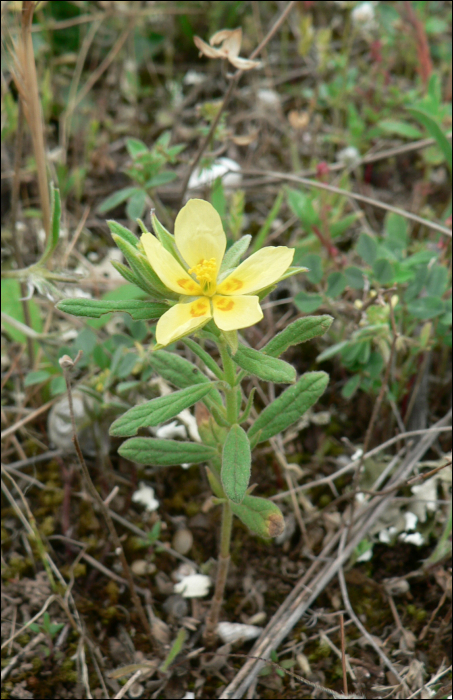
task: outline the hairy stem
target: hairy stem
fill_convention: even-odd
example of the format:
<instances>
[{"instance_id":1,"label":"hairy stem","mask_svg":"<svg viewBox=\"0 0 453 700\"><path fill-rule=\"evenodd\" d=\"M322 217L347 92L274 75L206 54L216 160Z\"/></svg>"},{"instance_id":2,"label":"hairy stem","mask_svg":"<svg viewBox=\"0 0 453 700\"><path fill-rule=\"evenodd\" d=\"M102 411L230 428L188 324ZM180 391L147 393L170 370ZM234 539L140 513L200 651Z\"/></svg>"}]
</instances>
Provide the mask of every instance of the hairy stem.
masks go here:
<instances>
[{"instance_id":1,"label":"hairy stem","mask_svg":"<svg viewBox=\"0 0 453 700\"><path fill-rule=\"evenodd\" d=\"M211 606L207 619L203 637L206 644L209 645L214 641L224 594L230 559L230 545L233 515L231 509L230 503L228 501L223 504L220 551L214 595Z\"/></svg>"}]
</instances>

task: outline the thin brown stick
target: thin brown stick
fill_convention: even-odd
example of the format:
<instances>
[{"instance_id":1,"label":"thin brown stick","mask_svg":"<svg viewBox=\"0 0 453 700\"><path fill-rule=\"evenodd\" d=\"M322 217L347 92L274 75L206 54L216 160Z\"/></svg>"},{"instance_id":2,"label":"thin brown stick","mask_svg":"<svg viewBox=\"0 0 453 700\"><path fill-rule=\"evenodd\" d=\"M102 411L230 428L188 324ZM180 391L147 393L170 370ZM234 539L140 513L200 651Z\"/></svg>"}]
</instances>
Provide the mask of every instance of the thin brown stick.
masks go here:
<instances>
[{"instance_id":1,"label":"thin brown stick","mask_svg":"<svg viewBox=\"0 0 453 700\"><path fill-rule=\"evenodd\" d=\"M441 427L437 428L430 428L402 433L392 438L373 449L364 455L364 459L371 457L404 438L408 438L417 435L424 435L434 430L436 432L451 432L452 427ZM324 484L328 484L346 473L356 470L358 459L351 462L327 477L324 477L296 487L292 490L296 493L300 491L309 490ZM286 491L269 498L269 500L276 501L286 498L291 495L291 491Z\"/></svg>"},{"instance_id":2,"label":"thin brown stick","mask_svg":"<svg viewBox=\"0 0 453 700\"><path fill-rule=\"evenodd\" d=\"M28 415L3 431L1 433L1 438L2 440L9 435L15 432L29 422L35 419L39 415L40 415L46 411L57 401L59 397L54 398Z\"/></svg>"},{"instance_id":3,"label":"thin brown stick","mask_svg":"<svg viewBox=\"0 0 453 700\"><path fill-rule=\"evenodd\" d=\"M108 67L113 61L126 41L136 22L136 16L133 14L127 26L103 61L92 74L75 98L73 108L74 108L81 102Z\"/></svg>"},{"instance_id":4,"label":"thin brown stick","mask_svg":"<svg viewBox=\"0 0 453 700\"><path fill-rule=\"evenodd\" d=\"M93 483L82 452L78 439L74 416L70 375L70 371L75 365L80 358L82 353L80 351L74 362L69 356L65 355L61 358L59 362L63 372L67 388L70 414L73 433L73 441L77 456L87 485L90 492L100 509L104 517L117 554L121 561L125 577L127 580L132 600L135 606L143 627L154 650L158 651L159 647L152 634L150 626L141 602L136 590L132 575L126 558L124 552L121 541L117 533L108 509Z\"/></svg>"},{"instance_id":5,"label":"thin brown stick","mask_svg":"<svg viewBox=\"0 0 453 700\"><path fill-rule=\"evenodd\" d=\"M16 137L15 141L14 172L11 195L11 231L14 254L18 268L23 268L24 266L20 244L16 234L16 227L18 206L19 202L20 180L20 166L22 155L22 148L24 119L23 102L19 99ZM21 293L21 301L26 325L31 327L31 318L29 302L27 298L27 285L23 280L19 281ZM34 347L32 339L26 335L26 342L30 368L32 368L34 363Z\"/></svg>"},{"instance_id":6,"label":"thin brown stick","mask_svg":"<svg viewBox=\"0 0 453 700\"><path fill-rule=\"evenodd\" d=\"M305 612L310 607L343 565L345 564L355 548L386 510L392 496L376 496L366 508L351 529L351 538L345 547L341 555L330 558L333 549L339 541L341 533L337 533L327 544L302 578L298 581L289 595L269 622L252 649L253 654L267 659L274 648L275 650ZM407 479L416 465L434 441L437 433L435 429L443 426L451 421L451 410L431 428L398 467L389 485L399 480ZM248 661L240 670L237 675L220 696L222 700L228 698L241 697L262 668L263 662Z\"/></svg>"},{"instance_id":7,"label":"thin brown stick","mask_svg":"<svg viewBox=\"0 0 453 700\"><path fill-rule=\"evenodd\" d=\"M211 141L221 117L236 87L236 86L244 71L238 69L232 77L231 81L220 107L206 137L202 142L197 152L188 169L182 185L178 208L181 208L190 178L194 170L198 164L203 154ZM278 30L295 5L297 4L295 0L291 0L274 24L268 33L249 57L250 61L258 56Z\"/></svg>"},{"instance_id":8,"label":"thin brown stick","mask_svg":"<svg viewBox=\"0 0 453 700\"><path fill-rule=\"evenodd\" d=\"M341 642L342 662L343 684L343 688L345 695L348 695L347 670L346 665L345 640L344 621L343 614L341 612L340 617L340 634Z\"/></svg>"},{"instance_id":9,"label":"thin brown stick","mask_svg":"<svg viewBox=\"0 0 453 700\"><path fill-rule=\"evenodd\" d=\"M344 604L349 615L354 622L357 628L376 652L390 671L394 672L395 677L401 684L404 688L404 680L403 680L395 667L375 641L373 637L361 622L355 613L350 602L344 574L343 567L340 567L338 573L339 582ZM344 536L340 549L342 549L345 538ZM347 534L346 529L344 534Z\"/></svg>"},{"instance_id":10,"label":"thin brown stick","mask_svg":"<svg viewBox=\"0 0 453 700\"><path fill-rule=\"evenodd\" d=\"M43 224L47 237L50 233L50 204L46 166L47 162L44 143L44 127L39 92L31 29L35 5L34 0L24 0L22 7L20 38L16 41L12 41L11 49L12 65L12 73L23 107L24 112L31 134L36 165L38 185L41 205Z\"/></svg>"},{"instance_id":11,"label":"thin brown stick","mask_svg":"<svg viewBox=\"0 0 453 700\"><path fill-rule=\"evenodd\" d=\"M243 170L241 174L255 176L260 175L278 180L285 180L328 191L333 193L342 195L384 210L392 212L426 227L452 237L452 231L444 226L435 222L430 221L408 211L393 206L372 198L329 185L318 181L294 175L281 173L273 171L250 169L252 170Z\"/></svg>"}]
</instances>

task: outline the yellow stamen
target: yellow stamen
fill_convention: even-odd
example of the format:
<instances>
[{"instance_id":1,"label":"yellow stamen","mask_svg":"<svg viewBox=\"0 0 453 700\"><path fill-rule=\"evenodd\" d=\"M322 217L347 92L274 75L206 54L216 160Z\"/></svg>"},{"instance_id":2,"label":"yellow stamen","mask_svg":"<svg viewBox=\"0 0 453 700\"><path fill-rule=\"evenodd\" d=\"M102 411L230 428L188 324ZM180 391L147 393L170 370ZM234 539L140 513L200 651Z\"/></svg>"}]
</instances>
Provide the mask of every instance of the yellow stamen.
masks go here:
<instances>
[{"instance_id":1,"label":"yellow stamen","mask_svg":"<svg viewBox=\"0 0 453 700\"><path fill-rule=\"evenodd\" d=\"M188 270L189 274L194 274L197 278L199 282L212 282L214 279L217 267L215 258L212 258L209 260L202 259L196 266Z\"/></svg>"},{"instance_id":2,"label":"yellow stamen","mask_svg":"<svg viewBox=\"0 0 453 700\"><path fill-rule=\"evenodd\" d=\"M203 259L196 265L188 271L190 274L194 274L202 286L205 294L212 294L215 292L215 288L217 265L215 258L208 259L210 260Z\"/></svg>"}]
</instances>

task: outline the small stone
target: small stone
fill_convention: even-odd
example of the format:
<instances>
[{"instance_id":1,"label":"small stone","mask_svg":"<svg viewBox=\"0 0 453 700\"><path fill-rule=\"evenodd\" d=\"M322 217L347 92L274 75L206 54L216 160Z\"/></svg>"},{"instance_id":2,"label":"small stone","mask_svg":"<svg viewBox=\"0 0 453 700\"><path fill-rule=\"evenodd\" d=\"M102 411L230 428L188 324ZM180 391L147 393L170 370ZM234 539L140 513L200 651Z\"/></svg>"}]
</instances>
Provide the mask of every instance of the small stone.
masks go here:
<instances>
[{"instance_id":1,"label":"small stone","mask_svg":"<svg viewBox=\"0 0 453 700\"><path fill-rule=\"evenodd\" d=\"M156 567L153 563L142 560L135 560L131 565L131 569L134 574L138 576L143 576L147 575L152 574L156 571Z\"/></svg>"},{"instance_id":2,"label":"small stone","mask_svg":"<svg viewBox=\"0 0 453 700\"><path fill-rule=\"evenodd\" d=\"M189 552L192 547L193 543L193 536L190 530L182 528L177 530L173 537L172 542L172 546L174 550L183 555L185 555Z\"/></svg>"},{"instance_id":3,"label":"small stone","mask_svg":"<svg viewBox=\"0 0 453 700\"><path fill-rule=\"evenodd\" d=\"M189 607L187 602L182 596L174 594L168 597L163 604L163 608L167 614L175 618L182 618L188 615Z\"/></svg>"}]
</instances>

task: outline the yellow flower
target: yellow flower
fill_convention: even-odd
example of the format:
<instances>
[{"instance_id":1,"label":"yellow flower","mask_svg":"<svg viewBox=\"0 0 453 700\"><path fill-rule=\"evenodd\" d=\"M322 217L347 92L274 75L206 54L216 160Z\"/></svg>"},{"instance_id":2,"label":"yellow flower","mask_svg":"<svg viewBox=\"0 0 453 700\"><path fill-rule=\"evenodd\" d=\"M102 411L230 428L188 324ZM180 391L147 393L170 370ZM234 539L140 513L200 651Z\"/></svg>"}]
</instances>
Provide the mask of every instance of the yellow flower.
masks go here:
<instances>
[{"instance_id":1,"label":"yellow flower","mask_svg":"<svg viewBox=\"0 0 453 700\"><path fill-rule=\"evenodd\" d=\"M156 340L159 345L164 346L200 328L212 318L220 330L230 331L247 327L259 322L263 317L258 297L255 293L268 287L280 279L292 262L294 251L286 247L267 247L253 254L236 268L219 274L226 247L226 239L220 216L210 203L199 199L191 199L181 210L176 218L174 239L181 263L150 233L144 233L140 238L152 268L168 289L182 295L179 303L172 307L159 319L156 330Z\"/></svg>"}]
</instances>

